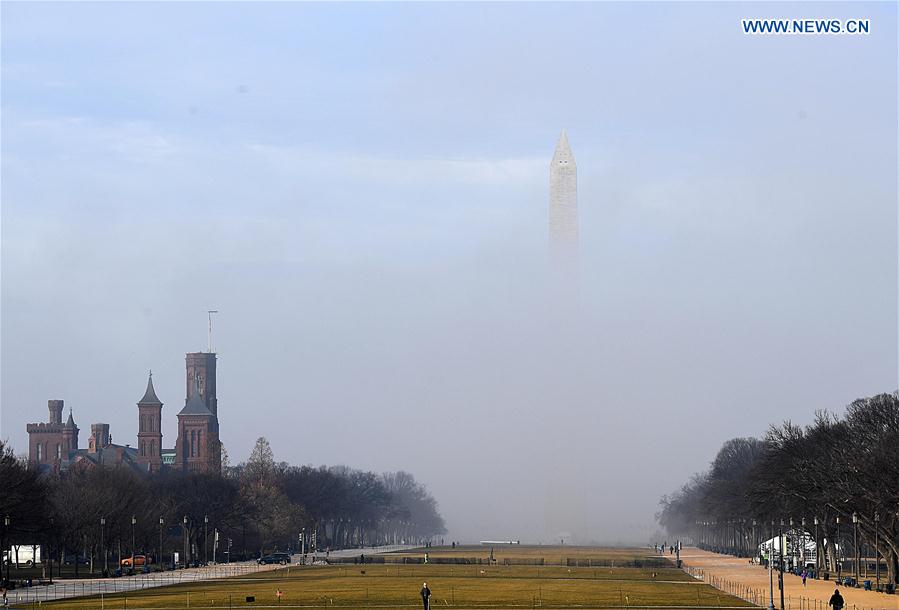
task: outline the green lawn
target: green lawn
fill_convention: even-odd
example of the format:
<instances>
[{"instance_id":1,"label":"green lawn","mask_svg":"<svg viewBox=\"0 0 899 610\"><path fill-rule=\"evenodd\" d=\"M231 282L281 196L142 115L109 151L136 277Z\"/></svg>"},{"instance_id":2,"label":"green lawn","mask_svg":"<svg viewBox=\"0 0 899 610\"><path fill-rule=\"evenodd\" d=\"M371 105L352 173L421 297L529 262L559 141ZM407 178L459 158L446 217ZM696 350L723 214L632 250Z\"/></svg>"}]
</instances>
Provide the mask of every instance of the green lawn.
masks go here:
<instances>
[{"instance_id":1,"label":"green lawn","mask_svg":"<svg viewBox=\"0 0 899 610\"><path fill-rule=\"evenodd\" d=\"M608 568L604 569L559 567L438 565L385 565L310 567L293 566L275 571L191 585L180 585L131 593L105 597L102 602L103 609L269 607L278 606L277 590L283 591L280 607L342 607L365 608L392 607L422 607L418 591L426 580L433 593L431 609L446 608L621 608L641 606L722 607L752 605L691 579L677 569ZM58 608L98 609L102 606L99 598L85 598L43 605ZM246 596L255 596L255 603L246 603ZM551 554L558 554L562 548L551 548ZM606 548L595 553L612 552Z\"/></svg>"}]
</instances>

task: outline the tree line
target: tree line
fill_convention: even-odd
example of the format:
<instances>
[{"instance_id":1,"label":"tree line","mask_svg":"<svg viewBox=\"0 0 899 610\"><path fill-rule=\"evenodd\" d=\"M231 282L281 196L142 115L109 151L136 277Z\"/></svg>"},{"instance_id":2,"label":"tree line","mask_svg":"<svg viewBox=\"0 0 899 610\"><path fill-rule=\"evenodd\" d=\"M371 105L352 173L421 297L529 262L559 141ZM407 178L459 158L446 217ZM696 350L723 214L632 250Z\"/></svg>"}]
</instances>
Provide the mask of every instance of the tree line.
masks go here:
<instances>
[{"instance_id":1,"label":"tree line","mask_svg":"<svg viewBox=\"0 0 899 610\"><path fill-rule=\"evenodd\" d=\"M726 441L706 471L695 475L680 490L662 498L658 520L670 535L687 537L704 547L744 556L757 549L757 545L783 530L798 530L815 539L816 560L833 567L846 557L877 559L878 565L886 565L886 581L896 586L899 573L899 394L892 393L854 400L842 416L818 410L811 424L804 427L788 421L771 426L764 438L737 438Z\"/></svg>"},{"instance_id":2,"label":"tree line","mask_svg":"<svg viewBox=\"0 0 899 610\"><path fill-rule=\"evenodd\" d=\"M77 557L85 558L88 570L116 569L121 558L143 553L171 564L174 551L179 553L179 562L236 561L274 550L298 550L300 534L305 535L307 551L314 539L318 550L385 544L418 543L446 533L434 496L408 472L377 474L344 467L295 466L276 462L267 439L259 438L248 461L233 467L224 464L222 473L185 473L170 471L146 475L125 467L75 466L57 474L39 472L24 459L16 457L10 446L0 440L0 519L9 516L9 525L3 528L3 545L39 545L57 562L68 559L78 569Z\"/></svg>"}]
</instances>

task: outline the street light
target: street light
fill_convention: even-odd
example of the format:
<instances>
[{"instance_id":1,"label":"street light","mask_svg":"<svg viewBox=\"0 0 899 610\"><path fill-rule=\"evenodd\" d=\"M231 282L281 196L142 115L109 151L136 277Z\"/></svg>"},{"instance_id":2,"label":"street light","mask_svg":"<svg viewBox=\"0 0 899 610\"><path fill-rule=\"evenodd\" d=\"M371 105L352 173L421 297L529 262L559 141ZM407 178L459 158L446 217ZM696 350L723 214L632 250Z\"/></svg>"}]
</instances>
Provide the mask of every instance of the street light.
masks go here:
<instances>
[{"instance_id":1,"label":"street light","mask_svg":"<svg viewBox=\"0 0 899 610\"><path fill-rule=\"evenodd\" d=\"M855 583L857 587L860 575L859 570L860 557L858 545L858 517L857 512L853 512L852 516L852 520L854 527L854 540L855 562Z\"/></svg>"},{"instance_id":2,"label":"street light","mask_svg":"<svg viewBox=\"0 0 899 610\"><path fill-rule=\"evenodd\" d=\"M105 517L100 517L101 535L101 548L104 556L103 567L104 577L108 574L107 555L104 540L105 527L106 523Z\"/></svg>"},{"instance_id":3,"label":"street light","mask_svg":"<svg viewBox=\"0 0 899 610\"><path fill-rule=\"evenodd\" d=\"M841 539L840 517L838 515L836 518L837 533L834 545L836 561L837 575L837 580L840 581L841 579L842 562L841 553L841 547L840 543Z\"/></svg>"},{"instance_id":4,"label":"street light","mask_svg":"<svg viewBox=\"0 0 899 610\"><path fill-rule=\"evenodd\" d=\"M759 537L759 533L757 527L757 520L752 518L752 527L754 543L754 547L753 552L756 557L758 556Z\"/></svg>"},{"instance_id":5,"label":"street light","mask_svg":"<svg viewBox=\"0 0 899 610\"><path fill-rule=\"evenodd\" d=\"M135 532L136 518L133 514L131 521L132 544L131 549L131 568L133 569L135 566L135 559L134 561L135 553Z\"/></svg>"},{"instance_id":6,"label":"street light","mask_svg":"<svg viewBox=\"0 0 899 610\"><path fill-rule=\"evenodd\" d=\"M3 551L6 555L6 574L5 585L8 586L10 579L11 549L11 545L9 545L9 530L11 521L9 515L5 515L4 520L4 537L5 541ZM10 547L10 551L6 551L8 546Z\"/></svg>"},{"instance_id":7,"label":"street light","mask_svg":"<svg viewBox=\"0 0 899 610\"><path fill-rule=\"evenodd\" d=\"M876 590L880 592L880 574L879 565L880 561L879 544L879 534L878 530L879 524L879 513L875 511L874 516L875 542L875 556L876 586Z\"/></svg>"},{"instance_id":8,"label":"street light","mask_svg":"<svg viewBox=\"0 0 899 610\"><path fill-rule=\"evenodd\" d=\"M785 610L784 595L784 581L783 577L784 573L784 541L783 537L784 519L780 519L780 525L779 538L778 542L779 546L779 586L781 602L780 606L781 610Z\"/></svg>"},{"instance_id":9,"label":"street light","mask_svg":"<svg viewBox=\"0 0 899 610\"><path fill-rule=\"evenodd\" d=\"M746 550L747 538L745 530L746 528L746 519L741 517L740 524L741 522L740 531L740 542L739 542L741 553L745 553Z\"/></svg>"},{"instance_id":10,"label":"street light","mask_svg":"<svg viewBox=\"0 0 899 610\"><path fill-rule=\"evenodd\" d=\"M816 545L815 552L815 579L819 578L818 577L818 573L820 569L820 558L821 548L819 542L819 533L818 528L819 524L819 520L817 516L814 517L815 533L815 541Z\"/></svg>"},{"instance_id":11,"label":"street light","mask_svg":"<svg viewBox=\"0 0 899 610\"><path fill-rule=\"evenodd\" d=\"M161 569L164 569L163 552L163 535L164 519L161 515L159 521L159 530L160 534L159 543L159 559L158 561Z\"/></svg>"},{"instance_id":12,"label":"street light","mask_svg":"<svg viewBox=\"0 0 899 610\"><path fill-rule=\"evenodd\" d=\"M49 517L49 529L47 543L48 543L47 554L48 555L47 562L49 570L49 584L53 584L53 559L53 551L52 547L54 528L54 517Z\"/></svg>"},{"instance_id":13,"label":"street light","mask_svg":"<svg viewBox=\"0 0 899 610\"><path fill-rule=\"evenodd\" d=\"M183 530L184 546L184 558L183 565L187 568L188 556L188 535L187 531L188 519L187 515L185 515L182 521L183 525L182 530Z\"/></svg>"},{"instance_id":14,"label":"street light","mask_svg":"<svg viewBox=\"0 0 899 610\"><path fill-rule=\"evenodd\" d=\"M806 534L806 521L805 517L801 517L801 521L800 544L801 544L800 551L800 556L802 564L802 569L805 570L807 561L806 558L807 546L805 538Z\"/></svg>"},{"instance_id":15,"label":"street light","mask_svg":"<svg viewBox=\"0 0 899 610\"><path fill-rule=\"evenodd\" d=\"M769 576L769 601L768 610L774 610L773 595L773 549L774 527L774 522L772 519L769 533L771 537L768 542L768 551L767 556Z\"/></svg>"},{"instance_id":16,"label":"street light","mask_svg":"<svg viewBox=\"0 0 899 610\"><path fill-rule=\"evenodd\" d=\"M204 563L208 564L208 552L207 535L209 519L208 520L208 515L204 515Z\"/></svg>"},{"instance_id":17,"label":"street light","mask_svg":"<svg viewBox=\"0 0 899 610\"><path fill-rule=\"evenodd\" d=\"M795 558L796 550L795 537L794 520L791 516L789 519L789 527L788 536L790 548L791 569L795 568L796 564L796 556Z\"/></svg>"}]
</instances>

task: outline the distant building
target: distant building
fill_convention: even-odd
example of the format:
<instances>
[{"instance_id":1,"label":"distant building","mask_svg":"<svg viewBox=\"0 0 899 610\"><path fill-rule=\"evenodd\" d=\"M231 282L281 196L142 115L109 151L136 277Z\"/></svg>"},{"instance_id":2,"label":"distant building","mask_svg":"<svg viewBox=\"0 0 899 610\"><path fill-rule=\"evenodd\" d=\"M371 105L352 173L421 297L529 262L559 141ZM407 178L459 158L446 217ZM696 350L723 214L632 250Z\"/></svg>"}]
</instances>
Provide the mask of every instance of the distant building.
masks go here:
<instances>
[{"instance_id":1,"label":"distant building","mask_svg":"<svg viewBox=\"0 0 899 610\"><path fill-rule=\"evenodd\" d=\"M66 423L61 423L61 416L64 406L64 400L48 400L49 421L45 423L34 423L26 425L29 436L29 460L40 467L57 471L64 470L77 463L136 466L136 451L130 447L114 445L109 430L109 425L101 423L92 425L87 449L79 449L78 429L71 408Z\"/></svg>"},{"instance_id":2,"label":"distant building","mask_svg":"<svg viewBox=\"0 0 899 610\"><path fill-rule=\"evenodd\" d=\"M565 258L577 256L579 237L579 228L577 186L577 170L576 163L567 138L567 133L563 129L558 140L550 166L549 238L551 250L555 256Z\"/></svg>"},{"instance_id":3,"label":"distant building","mask_svg":"<svg viewBox=\"0 0 899 610\"><path fill-rule=\"evenodd\" d=\"M78 428L74 421L71 409L66 423L62 424L62 414L64 407L64 400L48 400L49 416L48 422L28 424L26 429L29 435L29 460L37 464L51 464L70 459L71 454L78 450Z\"/></svg>"},{"instance_id":4,"label":"distant building","mask_svg":"<svg viewBox=\"0 0 899 610\"><path fill-rule=\"evenodd\" d=\"M29 460L39 467L56 471L64 470L76 464L127 466L143 472L156 472L168 468L189 471L221 471L221 453L216 392L216 354L207 352L186 354L187 395L185 406L178 414L178 437L175 448L167 449L162 446L162 402L156 395L151 372L143 397L138 402L138 430L136 447L113 444L108 423L92 424L87 449L79 448L79 429L75 423L71 407L66 423L62 422L64 400L48 400L49 418L47 422L33 423L26 425L29 436Z\"/></svg>"}]
</instances>

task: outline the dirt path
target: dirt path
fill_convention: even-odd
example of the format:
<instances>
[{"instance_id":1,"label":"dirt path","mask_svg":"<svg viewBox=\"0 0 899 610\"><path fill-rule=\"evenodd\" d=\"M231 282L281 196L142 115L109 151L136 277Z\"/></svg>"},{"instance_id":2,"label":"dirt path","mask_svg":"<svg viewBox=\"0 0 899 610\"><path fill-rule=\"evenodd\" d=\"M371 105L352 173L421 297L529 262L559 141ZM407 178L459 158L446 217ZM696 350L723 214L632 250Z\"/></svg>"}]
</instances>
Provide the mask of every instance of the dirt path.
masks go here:
<instances>
[{"instance_id":1,"label":"dirt path","mask_svg":"<svg viewBox=\"0 0 899 610\"><path fill-rule=\"evenodd\" d=\"M769 587L768 573L762 566L749 564L748 560L709 552L693 547L685 547L680 555L684 565L693 570L702 570L706 576L706 580L723 590L737 594L747 592L764 599L760 605L767 606ZM834 581L808 580L804 587L799 576L784 574L784 594L786 610L829 610L827 604L836 587ZM853 588L838 587L846 602L845 610L899 610L899 596ZM775 607L780 608L776 572L774 578ZM874 581L874 575L869 573L869 579Z\"/></svg>"}]
</instances>

